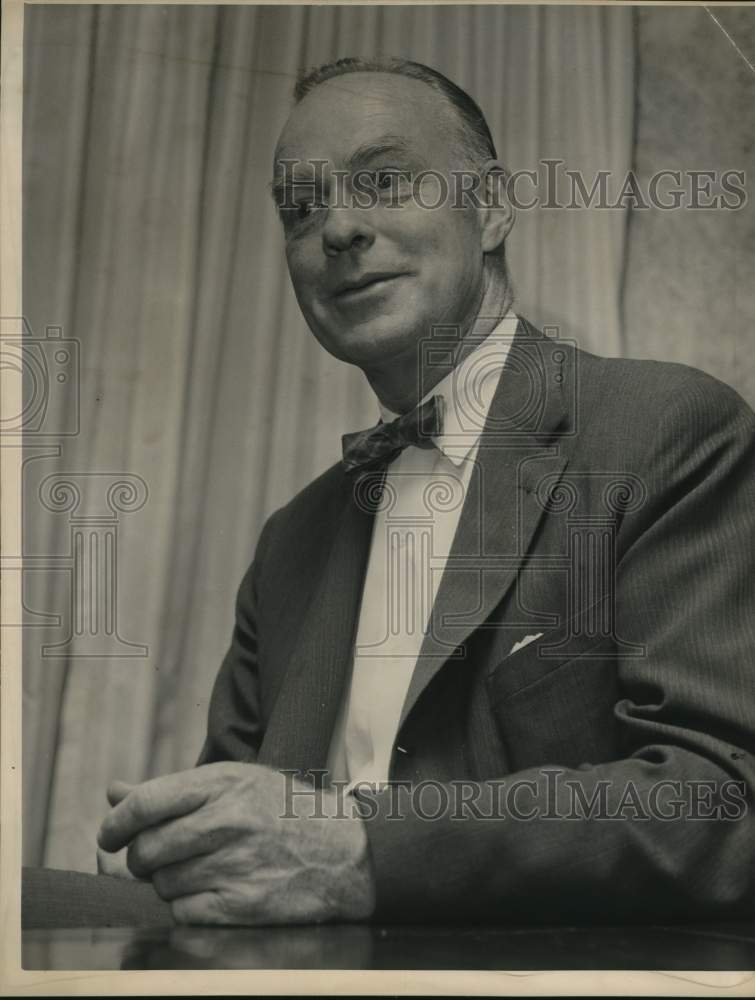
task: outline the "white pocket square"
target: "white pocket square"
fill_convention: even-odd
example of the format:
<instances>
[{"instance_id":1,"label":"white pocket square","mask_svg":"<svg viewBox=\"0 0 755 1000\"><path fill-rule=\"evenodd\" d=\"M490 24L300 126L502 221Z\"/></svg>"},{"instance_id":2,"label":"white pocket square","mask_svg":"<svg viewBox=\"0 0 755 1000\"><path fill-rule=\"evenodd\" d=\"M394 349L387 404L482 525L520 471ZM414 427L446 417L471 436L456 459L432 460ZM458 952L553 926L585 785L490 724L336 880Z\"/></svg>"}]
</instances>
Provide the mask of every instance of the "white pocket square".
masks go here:
<instances>
[{"instance_id":1,"label":"white pocket square","mask_svg":"<svg viewBox=\"0 0 755 1000\"><path fill-rule=\"evenodd\" d=\"M509 655L511 655L524 647L533 641L543 636L543 632L540 633L528 635L522 639L514 643L510 651Z\"/></svg>"}]
</instances>

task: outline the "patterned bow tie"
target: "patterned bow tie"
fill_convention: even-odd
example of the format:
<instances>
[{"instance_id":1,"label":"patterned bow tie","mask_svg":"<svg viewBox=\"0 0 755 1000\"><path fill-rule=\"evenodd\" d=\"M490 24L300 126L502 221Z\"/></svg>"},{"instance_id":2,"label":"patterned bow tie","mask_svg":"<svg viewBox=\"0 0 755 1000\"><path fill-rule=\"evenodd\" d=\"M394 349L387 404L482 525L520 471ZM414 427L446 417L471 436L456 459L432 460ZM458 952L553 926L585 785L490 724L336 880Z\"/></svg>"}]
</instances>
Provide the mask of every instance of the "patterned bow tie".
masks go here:
<instances>
[{"instance_id":1,"label":"patterned bow tie","mask_svg":"<svg viewBox=\"0 0 755 1000\"><path fill-rule=\"evenodd\" d=\"M443 418L443 400L441 396L435 395L411 411L388 423L381 423L370 429L343 435L342 439L343 455L342 464L347 472L370 469L384 462L390 462L408 446L413 445L423 448L433 448L433 437L442 434Z\"/></svg>"}]
</instances>

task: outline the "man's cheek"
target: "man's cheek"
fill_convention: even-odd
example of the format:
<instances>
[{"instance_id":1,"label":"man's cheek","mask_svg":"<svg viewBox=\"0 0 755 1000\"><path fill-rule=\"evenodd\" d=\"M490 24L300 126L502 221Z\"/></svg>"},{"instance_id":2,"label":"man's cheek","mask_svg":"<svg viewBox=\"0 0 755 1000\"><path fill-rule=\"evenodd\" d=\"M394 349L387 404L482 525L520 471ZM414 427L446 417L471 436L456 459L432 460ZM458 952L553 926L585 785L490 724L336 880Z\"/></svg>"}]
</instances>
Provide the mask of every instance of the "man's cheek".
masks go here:
<instances>
[{"instance_id":1,"label":"man's cheek","mask_svg":"<svg viewBox=\"0 0 755 1000\"><path fill-rule=\"evenodd\" d=\"M291 280L295 289L302 288L313 284L317 274L317 258L310 238L290 238L286 240L285 249L286 260Z\"/></svg>"},{"instance_id":2,"label":"man's cheek","mask_svg":"<svg viewBox=\"0 0 755 1000\"><path fill-rule=\"evenodd\" d=\"M298 266L292 255L289 259L289 268L292 285L299 306L307 321L311 320L316 312L322 312L322 304L318 301L321 297L318 293L318 284L316 278L308 272L304 267Z\"/></svg>"}]
</instances>

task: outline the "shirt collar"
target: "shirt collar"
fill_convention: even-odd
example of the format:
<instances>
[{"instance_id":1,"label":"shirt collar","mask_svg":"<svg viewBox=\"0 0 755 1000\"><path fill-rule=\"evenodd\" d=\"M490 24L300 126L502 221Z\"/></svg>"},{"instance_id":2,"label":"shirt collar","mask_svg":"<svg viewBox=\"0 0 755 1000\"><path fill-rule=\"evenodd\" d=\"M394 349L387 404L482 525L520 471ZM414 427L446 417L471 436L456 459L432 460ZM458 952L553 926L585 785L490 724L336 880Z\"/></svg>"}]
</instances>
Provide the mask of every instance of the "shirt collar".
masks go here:
<instances>
[{"instance_id":1,"label":"shirt collar","mask_svg":"<svg viewBox=\"0 0 755 1000\"><path fill-rule=\"evenodd\" d=\"M482 432L518 322L516 315L509 311L498 324L474 350L423 397L418 405L436 394L443 399L443 433L435 439L436 447L457 466L463 463L477 443ZM381 418L386 424L399 416L378 401Z\"/></svg>"}]
</instances>

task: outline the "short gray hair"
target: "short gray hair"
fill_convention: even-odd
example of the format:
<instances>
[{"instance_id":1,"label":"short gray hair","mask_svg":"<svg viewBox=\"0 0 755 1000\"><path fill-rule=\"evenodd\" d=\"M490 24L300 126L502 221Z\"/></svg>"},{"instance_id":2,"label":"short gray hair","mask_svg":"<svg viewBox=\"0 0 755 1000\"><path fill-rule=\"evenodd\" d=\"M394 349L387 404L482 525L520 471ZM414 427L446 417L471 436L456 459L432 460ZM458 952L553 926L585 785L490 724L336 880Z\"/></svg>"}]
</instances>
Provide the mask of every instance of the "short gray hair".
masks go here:
<instances>
[{"instance_id":1,"label":"short gray hair","mask_svg":"<svg viewBox=\"0 0 755 1000\"><path fill-rule=\"evenodd\" d=\"M480 165L490 159L497 159L497 154L491 133L481 109L469 94L438 71L427 66L410 60L392 57L363 58L359 57L346 57L300 72L294 88L294 99L297 104L317 86L328 80L352 73L373 72L394 74L424 82L443 98L454 114L459 124L459 130L464 156L472 160L475 165Z\"/></svg>"}]
</instances>

